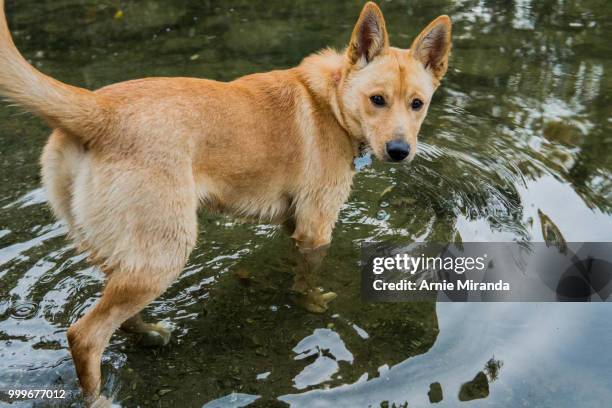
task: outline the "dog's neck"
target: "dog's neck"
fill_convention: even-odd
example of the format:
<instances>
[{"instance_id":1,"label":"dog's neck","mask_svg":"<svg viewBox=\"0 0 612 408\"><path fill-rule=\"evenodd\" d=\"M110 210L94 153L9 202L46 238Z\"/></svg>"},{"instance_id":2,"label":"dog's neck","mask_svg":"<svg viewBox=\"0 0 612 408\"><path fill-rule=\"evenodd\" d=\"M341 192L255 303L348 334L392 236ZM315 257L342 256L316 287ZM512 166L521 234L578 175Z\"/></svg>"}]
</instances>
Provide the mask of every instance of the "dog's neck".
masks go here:
<instances>
[{"instance_id":1,"label":"dog's neck","mask_svg":"<svg viewBox=\"0 0 612 408\"><path fill-rule=\"evenodd\" d=\"M343 67L346 66L347 60L345 55L328 48L305 58L299 66L300 75L310 91L322 100L326 102L329 108L337 122L339 127L343 130L351 141L353 148L353 158L357 157L361 153L363 143L351 136L343 110L342 101L338 92L342 79L343 71Z\"/></svg>"}]
</instances>

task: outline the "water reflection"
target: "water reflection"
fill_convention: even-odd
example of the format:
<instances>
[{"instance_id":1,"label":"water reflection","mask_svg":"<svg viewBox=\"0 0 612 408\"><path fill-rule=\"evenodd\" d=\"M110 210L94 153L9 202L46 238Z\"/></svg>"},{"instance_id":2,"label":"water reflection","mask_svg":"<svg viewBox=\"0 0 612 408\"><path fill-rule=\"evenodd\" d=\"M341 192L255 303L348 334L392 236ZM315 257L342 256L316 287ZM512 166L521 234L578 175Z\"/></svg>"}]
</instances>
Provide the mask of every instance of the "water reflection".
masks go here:
<instances>
[{"instance_id":1,"label":"water reflection","mask_svg":"<svg viewBox=\"0 0 612 408\"><path fill-rule=\"evenodd\" d=\"M473 406L544 405L589 407L612 398L607 347L612 339L606 305L468 304L363 304L359 299L358 259L360 242L399 238L427 241L471 240L572 242L612 240L612 174L610 101L609 23L610 5L595 1L437 1L429 2L383 2L392 42L406 47L423 23L443 12L454 18L454 51L448 76L436 96L422 132L419 155L411 167L388 166L376 162L359 173L351 199L345 206L318 284L339 295L324 315L310 315L293 305L291 290L295 260L286 236L273 226L244 224L229 219L201 214L201 241L181 278L146 312L175 326L173 343L162 349L142 349L131 336L116 334L104 359L105 387L122 406L157 405L224 407L286 405L311 407L379 405L383 402L421 406L439 398L438 406L457 406L464 383L476 384L464 397L483 396L485 375L489 396L471 400ZM192 75L228 80L245 73L295 65L303 56L326 45L344 46L360 4L350 2L296 1L172 1L108 2L65 0L27 1L7 3L16 42L27 58L54 77L91 88L147 75ZM0 390L18 384L24 388L50 387L78 391L64 330L98 297L102 276L75 253L44 204L36 163L48 131L41 122L5 108L0 110L1 181L0 186Z\"/></svg>"},{"instance_id":2,"label":"water reflection","mask_svg":"<svg viewBox=\"0 0 612 408\"><path fill-rule=\"evenodd\" d=\"M465 383L470 385L469 392L463 396L484 396L485 381L490 392L497 391L497 398L478 399L473 401L474 406L491 407L525 404L529 405L536 401L554 401L554 406L598 406L590 401L604 401L611 383L606 373L606 363L597 362L597 353L605 350L607 346L601 341L584 353L576 348L592 335L607 339L612 334L605 323L608 312L606 305L566 304L444 304L438 304L440 335L429 353L406 360L382 373L379 377L327 390L315 390L305 393L286 395L280 398L295 407L360 406L377 406L383 399L398 404L408 400L413 406L426 406L429 402L428 390L433 382L440 382L444 397L439 406L456 407ZM492 365L498 365L495 359L503 360L502 369L495 367L495 377L490 376L491 356L495 356ZM457 333L478 333L477 336L458 336ZM574 357L563 359L558 358L568 353Z\"/></svg>"}]
</instances>

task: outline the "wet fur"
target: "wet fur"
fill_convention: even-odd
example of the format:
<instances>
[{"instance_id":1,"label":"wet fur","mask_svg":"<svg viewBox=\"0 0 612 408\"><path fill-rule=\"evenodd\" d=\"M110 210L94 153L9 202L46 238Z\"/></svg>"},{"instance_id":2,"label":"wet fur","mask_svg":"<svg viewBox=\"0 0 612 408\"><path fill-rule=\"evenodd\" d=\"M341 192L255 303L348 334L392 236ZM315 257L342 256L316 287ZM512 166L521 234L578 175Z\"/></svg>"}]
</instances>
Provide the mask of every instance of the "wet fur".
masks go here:
<instances>
[{"instance_id":1,"label":"wet fur","mask_svg":"<svg viewBox=\"0 0 612 408\"><path fill-rule=\"evenodd\" d=\"M360 144L368 144L379 159L385 160L385 142L399 138L411 144L410 160L415 156L417 135L432 96L446 70L450 44L450 20L443 15L429 25L408 50L390 48L382 14L376 5L369 2L363 9L346 51L326 50L308 57L296 68L249 75L228 83L192 78L149 78L114 84L94 92L66 85L38 72L23 59L14 46L4 19L0 28L0 93L45 119L54 128L41 158L43 181L53 212L68 224L71 237L108 276L102 299L68 330L70 348L83 390L90 399L98 395L100 384L100 357L114 330L135 315L167 288L181 272L196 242L198 230L196 212L199 207L272 222L294 221L295 227L292 237L303 251L328 245L341 205L347 200L354 173L352 163ZM374 93L384 94L390 105L385 110L373 106L368 98ZM409 103L416 95L426 103L421 112L410 111Z\"/></svg>"}]
</instances>

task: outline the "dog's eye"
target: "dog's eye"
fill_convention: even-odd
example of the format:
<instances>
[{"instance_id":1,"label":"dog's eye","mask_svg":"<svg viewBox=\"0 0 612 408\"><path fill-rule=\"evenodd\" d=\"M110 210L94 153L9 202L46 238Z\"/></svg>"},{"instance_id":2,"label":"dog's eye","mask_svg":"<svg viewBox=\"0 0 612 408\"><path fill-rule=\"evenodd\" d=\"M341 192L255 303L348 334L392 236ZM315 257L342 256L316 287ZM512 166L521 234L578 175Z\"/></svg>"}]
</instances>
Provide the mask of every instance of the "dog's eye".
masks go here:
<instances>
[{"instance_id":1,"label":"dog's eye","mask_svg":"<svg viewBox=\"0 0 612 408\"><path fill-rule=\"evenodd\" d=\"M386 103L384 97L380 95L374 95L370 97L371 102L376 106L383 107L381 106L385 106Z\"/></svg>"},{"instance_id":2,"label":"dog's eye","mask_svg":"<svg viewBox=\"0 0 612 408\"><path fill-rule=\"evenodd\" d=\"M424 103L423 102L421 99L416 98L411 102L411 106L412 110L416 111L420 110Z\"/></svg>"}]
</instances>

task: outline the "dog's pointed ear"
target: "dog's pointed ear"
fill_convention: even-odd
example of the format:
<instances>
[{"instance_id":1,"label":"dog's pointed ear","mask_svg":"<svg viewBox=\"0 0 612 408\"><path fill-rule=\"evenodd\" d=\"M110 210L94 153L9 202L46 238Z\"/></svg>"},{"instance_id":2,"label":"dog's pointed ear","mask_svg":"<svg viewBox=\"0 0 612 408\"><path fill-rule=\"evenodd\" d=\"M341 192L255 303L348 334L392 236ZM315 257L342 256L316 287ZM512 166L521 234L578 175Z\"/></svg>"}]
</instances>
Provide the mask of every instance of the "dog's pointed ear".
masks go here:
<instances>
[{"instance_id":1,"label":"dog's pointed ear","mask_svg":"<svg viewBox=\"0 0 612 408\"><path fill-rule=\"evenodd\" d=\"M414 58L422 63L426 69L431 71L438 80L442 79L448 68L448 60L451 48L451 29L452 25L449 16L443 15L433 20L417 37L413 42L411 46L411 53Z\"/></svg>"},{"instance_id":2,"label":"dog's pointed ear","mask_svg":"<svg viewBox=\"0 0 612 408\"><path fill-rule=\"evenodd\" d=\"M347 53L352 65L360 61L365 65L378 55L384 49L388 46L389 42L384 19L382 12L378 6L372 2L368 2L363 8L353 31Z\"/></svg>"}]
</instances>

